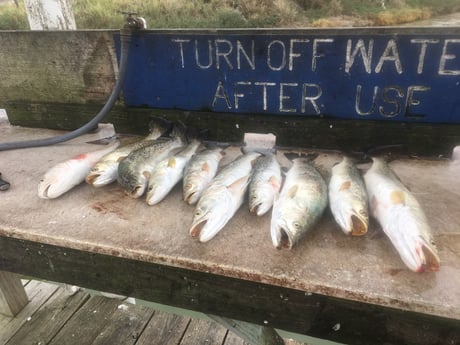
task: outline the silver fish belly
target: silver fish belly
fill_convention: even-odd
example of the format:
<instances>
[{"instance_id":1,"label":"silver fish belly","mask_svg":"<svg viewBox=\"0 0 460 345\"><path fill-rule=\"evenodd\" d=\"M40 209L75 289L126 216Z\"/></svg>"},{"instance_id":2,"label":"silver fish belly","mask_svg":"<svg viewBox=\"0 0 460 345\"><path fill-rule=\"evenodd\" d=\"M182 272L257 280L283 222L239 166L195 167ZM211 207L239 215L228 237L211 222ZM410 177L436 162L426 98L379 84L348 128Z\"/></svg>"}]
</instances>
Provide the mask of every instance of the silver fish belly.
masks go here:
<instances>
[{"instance_id":1,"label":"silver fish belly","mask_svg":"<svg viewBox=\"0 0 460 345\"><path fill-rule=\"evenodd\" d=\"M369 201L371 213L377 220L399 254L403 262L413 271L418 272L439 270L440 265L440 261L428 221L419 203L416 199L403 184L383 159L377 158L373 158L373 163L371 167L364 176L365 182L369 197Z\"/></svg>"},{"instance_id":2,"label":"silver fish belly","mask_svg":"<svg viewBox=\"0 0 460 345\"><path fill-rule=\"evenodd\" d=\"M117 148L120 142L117 142L112 145L103 149L79 155L66 161L60 163L48 170L40 182L38 188L38 196L43 199L48 199L57 198L71 189L84 181L91 168L105 155Z\"/></svg>"},{"instance_id":3,"label":"silver fish belly","mask_svg":"<svg viewBox=\"0 0 460 345\"><path fill-rule=\"evenodd\" d=\"M252 152L241 156L231 163L226 166L222 170L211 182L207 189L205 190L196 207L194 218L190 230L191 237L197 238L202 242L210 241L227 223L232 218L243 202L245 193L248 185L252 167L254 160L261 154Z\"/></svg>"},{"instance_id":4,"label":"silver fish belly","mask_svg":"<svg viewBox=\"0 0 460 345\"><path fill-rule=\"evenodd\" d=\"M207 149L194 155L185 168L183 182L183 197L184 201L191 205L197 202L206 188L217 173L220 161L223 157L223 150L220 148L215 148L213 149Z\"/></svg>"},{"instance_id":5,"label":"silver fish belly","mask_svg":"<svg viewBox=\"0 0 460 345\"><path fill-rule=\"evenodd\" d=\"M277 248L286 248L290 249L318 222L327 206L327 186L323 178L317 170L304 159L298 158L293 160L293 165L287 173L284 183L278 198L273 205L271 224L271 236L273 245Z\"/></svg>"},{"instance_id":6,"label":"silver fish belly","mask_svg":"<svg viewBox=\"0 0 460 345\"><path fill-rule=\"evenodd\" d=\"M117 180L122 187L127 190L129 196L136 198L141 197L145 191L152 171L158 162L166 158L176 149L184 146L183 140L179 137L178 137L165 141L157 141L150 145L131 152L128 156L119 163Z\"/></svg>"},{"instance_id":7,"label":"silver fish belly","mask_svg":"<svg viewBox=\"0 0 460 345\"><path fill-rule=\"evenodd\" d=\"M366 188L360 173L349 157L343 157L342 161L332 168L332 175L328 186L329 196L329 205L333 216L336 222L345 234L356 236L360 236L367 233L369 220L368 211L368 202Z\"/></svg>"},{"instance_id":8,"label":"silver fish belly","mask_svg":"<svg viewBox=\"0 0 460 345\"><path fill-rule=\"evenodd\" d=\"M250 212L259 216L263 215L269 211L273 205L275 198L277 198L282 183L281 168L274 154L269 153L256 159L249 186L249 206Z\"/></svg>"},{"instance_id":9,"label":"silver fish belly","mask_svg":"<svg viewBox=\"0 0 460 345\"><path fill-rule=\"evenodd\" d=\"M146 200L148 205L154 205L160 202L182 178L184 173L184 169L186 165L201 144L199 140L194 140L182 151L159 162L152 172L149 180Z\"/></svg>"}]
</instances>

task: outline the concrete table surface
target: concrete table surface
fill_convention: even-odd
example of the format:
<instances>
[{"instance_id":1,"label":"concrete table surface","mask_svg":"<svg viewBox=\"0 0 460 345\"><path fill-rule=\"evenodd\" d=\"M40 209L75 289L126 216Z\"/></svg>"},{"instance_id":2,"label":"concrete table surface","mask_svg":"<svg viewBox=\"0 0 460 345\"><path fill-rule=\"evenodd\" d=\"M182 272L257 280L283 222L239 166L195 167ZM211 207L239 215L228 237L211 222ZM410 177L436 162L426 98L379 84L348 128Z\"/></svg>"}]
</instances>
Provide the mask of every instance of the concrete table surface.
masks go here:
<instances>
[{"instance_id":1,"label":"concrete table surface","mask_svg":"<svg viewBox=\"0 0 460 345\"><path fill-rule=\"evenodd\" d=\"M181 189L178 185L168 197L157 206L148 206L144 199L130 199L116 183L99 189L83 184L56 199L44 201L37 196L38 181L50 167L75 155L101 148L84 142L107 133L86 135L67 143L48 147L0 152L0 172L11 184L10 190L0 193L0 237L9 237L130 259L188 269L295 289L309 293L313 293L460 320L460 161L403 159L392 162L391 166L421 203L430 222L441 260L440 271L432 273L415 273L408 270L376 222L372 221L367 236L353 238L345 236L334 223L330 211L326 212L321 222L292 250L277 250L272 246L269 229L270 215L258 217L249 214L246 202L235 216L215 238L204 244L190 238L189 230L195 208L182 202ZM56 131L13 127L3 120L0 126L0 142L54 135ZM321 152L316 162L327 179L332 164L341 158L336 154L331 152ZM229 148L225 159L229 160L239 152L236 148Z\"/></svg>"}]
</instances>

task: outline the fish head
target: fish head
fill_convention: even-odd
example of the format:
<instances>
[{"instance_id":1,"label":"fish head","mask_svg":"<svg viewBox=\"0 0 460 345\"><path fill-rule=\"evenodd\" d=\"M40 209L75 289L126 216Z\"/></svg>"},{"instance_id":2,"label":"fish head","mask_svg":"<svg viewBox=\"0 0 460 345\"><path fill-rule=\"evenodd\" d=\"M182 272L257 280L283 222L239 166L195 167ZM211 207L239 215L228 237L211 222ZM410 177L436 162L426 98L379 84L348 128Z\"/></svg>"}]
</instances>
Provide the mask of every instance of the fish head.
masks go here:
<instances>
[{"instance_id":1,"label":"fish head","mask_svg":"<svg viewBox=\"0 0 460 345\"><path fill-rule=\"evenodd\" d=\"M406 241L400 247L399 253L404 263L414 272L423 272L438 271L440 267L440 262L435 243L432 238L426 238L422 235L415 236L416 237Z\"/></svg>"},{"instance_id":2,"label":"fish head","mask_svg":"<svg viewBox=\"0 0 460 345\"><path fill-rule=\"evenodd\" d=\"M184 184L183 191L183 195L184 201L190 205L194 204L199 201L198 200L200 196L201 192L201 191L198 185L190 181Z\"/></svg>"},{"instance_id":3,"label":"fish head","mask_svg":"<svg viewBox=\"0 0 460 345\"><path fill-rule=\"evenodd\" d=\"M124 188L129 196L133 198L138 198L142 196L146 190L149 176L149 174L145 172L141 174L129 174L118 176L118 181Z\"/></svg>"},{"instance_id":4,"label":"fish head","mask_svg":"<svg viewBox=\"0 0 460 345\"><path fill-rule=\"evenodd\" d=\"M170 190L167 186L163 184L153 183L149 183L148 185L146 197L146 201L148 205L154 205L160 202L167 195Z\"/></svg>"},{"instance_id":5,"label":"fish head","mask_svg":"<svg viewBox=\"0 0 460 345\"><path fill-rule=\"evenodd\" d=\"M269 211L272 206L277 193L271 186L266 185L262 185L255 188L251 188L249 192L249 208L250 212L259 216L263 215Z\"/></svg>"},{"instance_id":6,"label":"fish head","mask_svg":"<svg viewBox=\"0 0 460 345\"><path fill-rule=\"evenodd\" d=\"M99 187L104 186L111 183L115 181L117 177L118 164L102 165L97 164L97 165L93 167L90 171L90 173L86 176L85 181L89 184L95 187Z\"/></svg>"},{"instance_id":7,"label":"fish head","mask_svg":"<svg viewBox=\"0 0 460 345\"><path fill-rule=\"evenodd\" d=\"M61 195L66 192L69 188L68 183L64 180L58 178L57 176L48 174L44 178L40 180L38 187L38 196L43 199L52 199L57 197Z\"/></svg>"},{"instance_id":8,"label":"fish head","mask_svg":"<svg viewBox=\"0 0 460 345\"><path fill-rule=\"evenodd\" d=\"M226 224L230 216L228 211L229 209L229 203L225 202L225 198L216 199L203 197L200 200L196 208L194 218L190 230L190 235L194 238L198 238L200 242L206 242L213 238Z\"/></svg>"},{"instance_id":9,"label":"fish head","mask_svg":"<svg viewBox=\"0 0 460 345\"><path fill-rule=\"evenodd\" d=\"M353 203L337 209L334 215L335 220L345 234L355 236L361 236L366 234L368 229L369 218L367 209L360 204L353 205Z\"/></svg>"},{"instance_id":10,"label":"fish head","mask_svg":"<svg viewBox=\"0 0 460 345\"><path fill-rule=\"evenodd\" d=\"M273 245L278 249L286 248L291 249L297 241L301 233L303 232L307 225L305 216L300 212L294 208L287 212L278 212L280 211L275 205L273 214L272 212L271 229L271 236Z\"/></svg>"}]
</instances>

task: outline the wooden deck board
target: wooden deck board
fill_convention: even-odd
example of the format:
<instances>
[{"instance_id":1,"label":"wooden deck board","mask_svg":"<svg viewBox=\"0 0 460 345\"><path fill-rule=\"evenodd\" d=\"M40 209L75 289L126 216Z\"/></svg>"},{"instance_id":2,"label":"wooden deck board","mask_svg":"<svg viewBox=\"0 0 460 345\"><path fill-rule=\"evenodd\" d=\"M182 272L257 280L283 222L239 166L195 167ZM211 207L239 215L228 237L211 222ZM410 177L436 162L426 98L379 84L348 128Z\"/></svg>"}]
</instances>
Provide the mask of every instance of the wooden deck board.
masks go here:
<instances>
[{"instance_id":1,"label":"wooden deck board","mask_svg":"<svg viewBox=\"0 0 460 345\"><path fill-rule=\"evenodd\" d=\"M30 301L19 314L14 317L11 317L0 315L0 344L4 344L26 323L33 317L36 312L43 304L46 301L55 293L58 288L56 285L37 281L33 281L26 285L25 289Z\"/></svg>"},{"instance_id":2,"label":"wooden deck board","mask_svg":"<svg viewBox=\"0 0 460 345\"><path fill-rule=\"evenodd\" d=\"M81 291L71 295L66 289L60 288L49 298L31 318L30 321L26 322L18 331L7 343L7 345L42 344L48 344L74 314L85 302L89 298L88 294Z\"/></svg>"},{"instance_id":3,"label":"wooden deck board","mask_svg":"<svg viewBox=\"0 0 460 345\"><path fill-rule=\"evenodd\" d=\"M44 282L22 280L26 285L26 290L31 302L15 318L0 315L0 345L24 345L28 344L53 345L159 345L193 345L197 344L216 345L249 345L248 343L216 322L172 314L102 296L92 296L82 290L72 293L66 287ZM300 345L300 343L290 340L286 340L287 345Z\"/></svg>"}]
</instances>

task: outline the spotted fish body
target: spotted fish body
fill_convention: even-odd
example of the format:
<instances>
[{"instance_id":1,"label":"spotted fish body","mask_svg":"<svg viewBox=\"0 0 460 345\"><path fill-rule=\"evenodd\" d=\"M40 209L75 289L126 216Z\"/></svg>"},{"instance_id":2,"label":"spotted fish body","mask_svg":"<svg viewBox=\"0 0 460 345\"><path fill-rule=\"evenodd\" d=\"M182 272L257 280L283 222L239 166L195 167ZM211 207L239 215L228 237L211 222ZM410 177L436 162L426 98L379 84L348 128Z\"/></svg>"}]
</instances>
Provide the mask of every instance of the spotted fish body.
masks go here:
<instances>
[{"instance_id":1,"label":"spotted fish body","mask_svg":"<svg viewBox=\"0 0 460 345\"><path fill-rule=\"evenodd\" d=\"M275 199L278 195L282 183L281 168L274 154L270 153L257 158L255 162L249 186L249 206L250 212L260 216L266 214L271 208Z\"/></svg>"},{"instance_id":2,"label":"spotted fish body","mask_svg":"<svg viewBox=\"0 0 460 345\"><path fill-rule=\"evenodd\" d=\"M377 220L399 254L403 262L413 271L418 272L439 270L440 265L440 261L428 221L419 203L416 199L403 184L383 159L379 158L373 158L373 163L371 167L364 176L365 182L369 197L371 213Z\"/></svg>"},{"instance_id":3,"label":"spotted fish body","mask_svg":"<svg viewBox=\"0 0 460 345\"><path fill-rule=\"evenodd\" d=\"M158 163L152 172L149 180L146 200L148 205L154 205L160 202L182 178L184 173L184 169L186 165L201 144L200 140L194 140L183 150L178 153L167 158Z\"/></svg>"},{"instance_id":4,"label":"spotted fish body","mask_svg":"<svg viewBox=\"0 0 460 345\"><path fill-rule=\"evenodd\" d=\"M327 186L323 178L317 170L305 159L301 158L293 159L293 164L287 174L278 199L274 203L272 211L271 228L271 236L273 244L277 249L286 248L291 249L320 219L327 205L328 196L327 191Z\"/></svg>"},{"instance_id":5,"label":"spotted fish body","mask_svg":"<svg viewBox=\"0 0 460 345\"><path fill-rule=\"evenodd\" d=\"M131 152L128 156L119 163L117 180L122 187L127 191L128 195L134 198L138 198L143 195L147 187L150 176L152 171L159 162L171 155L173 151L180 148L185 145L185 140L181 134L175 134L170 140L160 141L155 141L150 145L141 148Z\"/></svg>"},{"instance_id":6,"label":"spotted fish body","mask_svg":"<svg viewBox=\"0 0 460 345\"><path fill-rule=\"evenodd\" d=\"M193 238L198 238L200 242L206 242L213 238L227 223L231 219L243 202L245 193L246 192L254 160L261 154L253 152L241 156L231 163L224 167L212 181L199 200L195 211L195 215L190 229L190 233Z\"/></svg>"},{"instance_id":7,"label":"spotted fish body","mask_svg":"<svg viewBox=\"0 0 460 345\"><path fill-rule=\"evenodd\" d=\"M79 184L83 182L91 169L102 157L117 148L120 143L117 141L109 147L99 150L79 155L68 160L60 163L48 170L40 182L38 188L38 196L43 199L52 199L60 196Z\"/></svg>"},{"instance_id":8,"label":"spotted fish body","mask_svg":"<svg viewBox=\"0 0 460 345\"><path fill-rule=\"evenodd\" d=\"M112 152L102 157L90 171L85 179L87 183L95 187L101 187L109 184L117 180L119 163L133 151L152 144L168 129L163 126L157 125L151 128L151 132L144 139L122 143L122 145Z\"/></svg>"},{"instance_id":9,"label":"spotted fish body","mask_svg":"<svg viewBox=\"0 0 460 345\"><path fill-rule=\"evenodd\" d=\"M191 205L196 203L199 199L204 191L216 174L219 166L219 163L223 157L223 150L220 148L214 148L210 149L207 149L194 155L186 166L184 173L183 184L183 195L184 201Z\"/></svg>"},{"instance_id":10,"label":"spotted fish body","mask_svg":"<svg viewBox=\"0 0 460 345\"><path fill-rule=\"evenodd\" d=\"M360 173L349 157L344 157L343 160L332 168L332 175L329 184L329 203L331 211L335 220L345 234L356 236L360 236L367 233L369 220L368 211L368 202L366 188Z\"/></svg>"}]
</instances>

